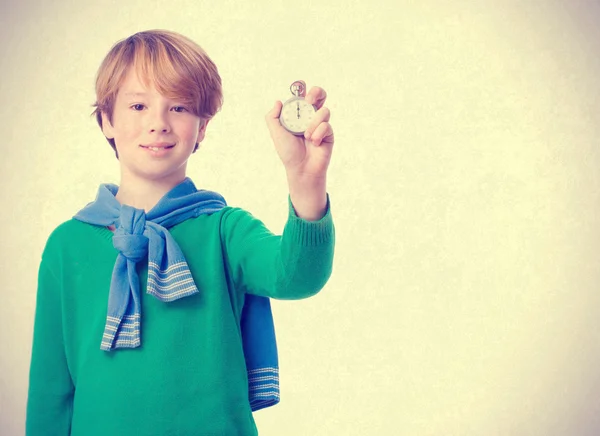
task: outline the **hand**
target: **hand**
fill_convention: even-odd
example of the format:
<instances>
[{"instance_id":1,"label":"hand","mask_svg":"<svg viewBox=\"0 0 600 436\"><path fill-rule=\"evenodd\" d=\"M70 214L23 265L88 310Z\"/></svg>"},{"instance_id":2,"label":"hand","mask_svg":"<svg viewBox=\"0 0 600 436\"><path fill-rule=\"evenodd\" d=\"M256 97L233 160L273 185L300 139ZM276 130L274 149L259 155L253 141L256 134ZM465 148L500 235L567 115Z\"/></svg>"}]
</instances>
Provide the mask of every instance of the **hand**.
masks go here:
<instances>
[{"instance_id":1,"label":"hand","mask_svg":"<svg viewBox=\"0 0 600 436\"><path fill-rule=\"evenodd\" d=\"M281 126L279 118L283 105L281 101L276 101L273 108L267 113L265 117L270 134L278 154L284 165L289 176L305 179L305 178L324 179L331 157L334 140L333 130L329 123L330 115L329 109L323 106L327 96L326 91L319 87L312 87L306 95L305 100L316 107L317 111L306 132L304 137L294 135Z\"/></svg>"}]
</instances>

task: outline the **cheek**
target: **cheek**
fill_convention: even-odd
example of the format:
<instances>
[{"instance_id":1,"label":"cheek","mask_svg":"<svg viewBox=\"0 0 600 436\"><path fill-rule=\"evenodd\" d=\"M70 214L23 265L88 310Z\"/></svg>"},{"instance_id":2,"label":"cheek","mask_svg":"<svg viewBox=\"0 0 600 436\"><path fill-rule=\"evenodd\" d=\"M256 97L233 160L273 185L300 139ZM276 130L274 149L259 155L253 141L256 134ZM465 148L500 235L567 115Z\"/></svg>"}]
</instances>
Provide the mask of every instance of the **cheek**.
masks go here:
<instances>
[{"instance_id":1,"label":"cheek","mask_svg":"<svg viewBox=\"0 0 600 436\"><path fill-rule=\"evenodd\" d=\"M119 124L115 126L116 134L120 137L124 139L131 139L139 136L143 129L140 122L132 119L128 119L126 116L120 119Z\"/></svg>"},{"instance_id":2,"label":"cheek","mask_svg":"<svg viewBox=\"0 0 600 436\"><path fill-rule=\"evenodd\" d=\"M200 125L198 122L186 122L180 124L178 131L180 132L180 137L195 141L197 136Z\"/></svg>"}]
</instances>

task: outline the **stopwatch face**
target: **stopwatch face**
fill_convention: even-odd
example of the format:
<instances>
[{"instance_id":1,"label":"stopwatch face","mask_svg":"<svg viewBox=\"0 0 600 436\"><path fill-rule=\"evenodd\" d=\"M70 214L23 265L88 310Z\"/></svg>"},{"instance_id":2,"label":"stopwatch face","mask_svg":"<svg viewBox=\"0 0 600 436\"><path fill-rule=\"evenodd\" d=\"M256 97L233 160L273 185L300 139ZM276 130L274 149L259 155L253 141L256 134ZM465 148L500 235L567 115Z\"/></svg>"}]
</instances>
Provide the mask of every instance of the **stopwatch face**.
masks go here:
<instances>
[{"instance_id":1,"label":"stopwatch face","mask_svg":"<svg viewBox=\"0 0 600 436\"><path fill-rule=\"evenodd\" d=\"M295 135L302 136L306 130L315 115L316 111L315 107L311 104L307 102L301 97L293 97L284 103L282 109L280 116L280 121L283 127Z\"/></svg>"}]
</instances>

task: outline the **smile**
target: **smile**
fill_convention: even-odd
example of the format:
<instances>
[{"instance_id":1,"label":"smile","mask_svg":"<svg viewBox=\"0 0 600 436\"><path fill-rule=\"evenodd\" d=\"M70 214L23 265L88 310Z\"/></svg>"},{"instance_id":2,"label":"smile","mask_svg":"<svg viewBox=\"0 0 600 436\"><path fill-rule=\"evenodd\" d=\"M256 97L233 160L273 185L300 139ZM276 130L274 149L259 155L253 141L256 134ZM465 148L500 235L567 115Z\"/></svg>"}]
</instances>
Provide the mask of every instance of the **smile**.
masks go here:
<instances>
[{"instance_id":1,"label":"smile","mask_svg":"<svg viewBox=\"0 0 600 436\"><path fill-rule=\"evenodd\" d=\"M155 147L147 146L149 147L143 146L141 147L154 151L158 151L160 150L173 148L174 146L159 147Z\"/></svg>"},{"instance_id":2,"label":"smile","mask_svg":"<svg viewBox=\"0 0 600 436\"><path fill-rule=\"evenodd\" d=\"M151 156L158 157L162 157L168 155L166 154L170 154L170 150L174 148L175 144L170 145L166 144L160 144L158 145L140 145L140 147L148 152Z\"/></svg>"},{"instance_id":3,"label":"smile","mask_svg":"<svg viewBox=\"0 0 600 436\"><path fill-rule=\"evenodd\" d=\"M174 145L168 145L150 146L139 145L143 148L148 149L153 151L157 151L165 149L170 149L174 147L176 145L172 144Z\"/></svg>"}]
</instances>

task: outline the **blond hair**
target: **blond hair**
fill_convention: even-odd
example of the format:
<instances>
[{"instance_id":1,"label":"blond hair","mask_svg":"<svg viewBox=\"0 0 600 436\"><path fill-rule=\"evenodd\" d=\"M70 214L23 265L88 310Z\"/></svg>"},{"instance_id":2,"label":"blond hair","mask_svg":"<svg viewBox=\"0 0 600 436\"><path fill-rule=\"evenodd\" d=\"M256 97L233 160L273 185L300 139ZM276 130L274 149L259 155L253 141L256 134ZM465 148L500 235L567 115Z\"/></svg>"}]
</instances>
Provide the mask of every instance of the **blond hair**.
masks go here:
<instances>
[{"instance_id":1,"label":"blond hair","mask_svg":"<svg viewBox=\"0 0 600 436\"><path fill-rule=\"evenodd\" d=\"M174 32L163 30L150 30L137 33L116 43L103 60L98 71L96 81L96 101L93 105L95 109L92 114L96 116L97 123L102 128L102 113L112 125L114 104L120 86L130 67L134 68L143 84L147 87L152 84L157 91L168 98L177 99L190 108L191 112L203 119L211 119L221 108L223 101L221 79L216 66L203 49L189 38ZM114 139L107 139L113 150L117 153Z\"/></svg>"}]
</instances>

